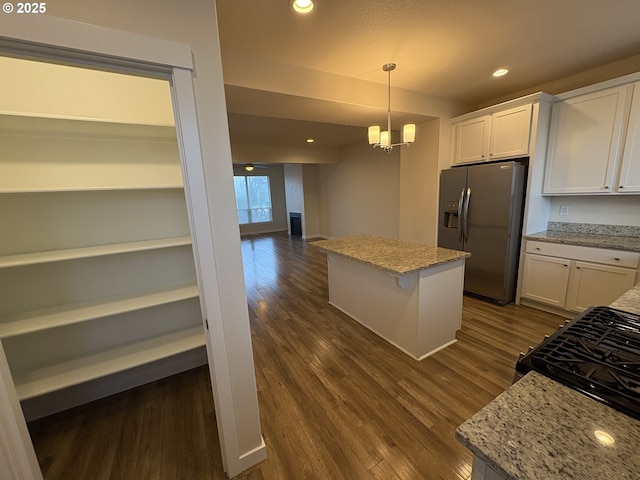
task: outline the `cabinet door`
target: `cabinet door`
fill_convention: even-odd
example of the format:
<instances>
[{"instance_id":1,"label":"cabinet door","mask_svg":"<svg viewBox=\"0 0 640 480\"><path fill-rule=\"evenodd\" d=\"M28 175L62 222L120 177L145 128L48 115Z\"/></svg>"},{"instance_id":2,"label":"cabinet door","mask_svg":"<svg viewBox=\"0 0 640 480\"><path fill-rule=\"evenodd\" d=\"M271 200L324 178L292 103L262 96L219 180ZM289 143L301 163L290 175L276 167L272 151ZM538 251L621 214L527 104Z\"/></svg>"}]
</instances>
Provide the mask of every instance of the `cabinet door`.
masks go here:
<instances>
[{"instance_id":1,"label":"cabinet door","mask_svg":"<svg viewBox=\"0 0 640 480\"><path fill-rule=\"evenodd\" d=\"M572 269L567 296L566 308L571 311L580 312L591 306L608 305L634 286L636 277L636 270L597 264L576 261Z\"/></svg>"},{"instance_id":2,"label":"cabinet door","mask_svg":"<svg viewBox=\"0 0 640 480\"><path fill-rule=\"evenodd\" d=\"M619 181L617 187L618 193L640 193L640 82L634 85L633 95L625 145L621 168Z\"/></svg>"},{"instance_id":3,"label":"cabinet door","mask_svg":"<svg viewBox=\"0 0 640 480\"><path fill-rule=\"evenodd\" d=\"M530 104L499 112L494 114L491 119L491 130L489 152L490 159L495 160L505 158L514 158L520 156L526 156L528 152L531 122L531 115L532 107Z\"/></svg>"},{"instance_id":4,"label":"cabinet door","mask_svg":"<svg viewBox=\"0 0 640 480\"><path fill-rule=\"evenodd\" d=\"M569 270L570 260L566 259L526 254L525 259L522 289L521 296L546 304L563 308L565 304L569 275Z\"/></svg>"},{"instance_id":5,"label":"cabinet door","mask_svg":"<svg viewBox=\"0 0 640 480\"><path fill-rule=\"evenodd\" d=\"M628 86L621 86L583 95L553 104L550 141L545 172L544 193L553 194L607 193L613 191L614 174L619 155L625 100Z\"/></svg>"},{"instance_id":6,"label":"cabinet door","mask_svg":"<svg viewBox=\"0 0 640 480\"><path fill-rule=\"evenodd\" d=\"M490 117L487 115L463 121L456 124L455 129L455 152L454 163L467 163L487 160L487 154Z\"/></svg>"}]
</instances>

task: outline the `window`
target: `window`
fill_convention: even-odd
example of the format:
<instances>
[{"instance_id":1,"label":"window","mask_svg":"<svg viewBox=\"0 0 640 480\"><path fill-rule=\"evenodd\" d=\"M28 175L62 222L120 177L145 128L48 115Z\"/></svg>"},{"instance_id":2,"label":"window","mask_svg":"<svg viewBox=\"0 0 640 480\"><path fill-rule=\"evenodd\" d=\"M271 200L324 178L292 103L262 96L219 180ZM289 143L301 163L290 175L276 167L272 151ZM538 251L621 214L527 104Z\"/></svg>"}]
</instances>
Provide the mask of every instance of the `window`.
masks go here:
<instances>
[{"instance_id":1,"label":"window","mask_svg":"<svg viewBox=\"0 0 640 480\"><path fill-rule=\"evenodd\" d=\"M269 176L252 176L234 176L234 183L239 224L263 223L272 221L272 211Z\"/></svg>"}]
</instances>

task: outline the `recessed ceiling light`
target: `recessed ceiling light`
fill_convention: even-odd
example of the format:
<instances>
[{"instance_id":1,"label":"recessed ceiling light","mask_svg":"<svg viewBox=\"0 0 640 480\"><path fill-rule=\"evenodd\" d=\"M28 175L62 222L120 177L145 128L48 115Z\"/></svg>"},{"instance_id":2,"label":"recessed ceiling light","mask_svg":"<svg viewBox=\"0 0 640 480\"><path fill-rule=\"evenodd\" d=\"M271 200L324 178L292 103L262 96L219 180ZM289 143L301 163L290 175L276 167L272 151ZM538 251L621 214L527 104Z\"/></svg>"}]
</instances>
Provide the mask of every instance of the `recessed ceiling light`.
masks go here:
<instances>
[{"instance_id":1,"label":"recessed ceiling light","mask_svg":"<svg viewBox=\"0 0 640 480\"><path fill-rule=\"evenodd\" d=\"M309 138L305 141L308 143L314 143L315 140L313 138Z\"/></svg>"},{"instance_id":2,"label":"recessed ceiling light","mask_svg":"<svg viewBox=\"0 0 640 480\"><path fill-rule=\"evenodd\" d=\"M302 14L307 14L314 10L315 4L313 0L293 0L291 4L292 9L296 12Z\"/></svg>"},{"instance_id":3,"label":"recessed ceiling light","mask_svg":"<svg viewBox=\"0 0 640 480\"><path fill-rule=\"evenodd\" d=\"M509 70L505 68L500 68L493 72L493 77L501 77L505 75L509 72Z\"/></svg>"}]
</instances>

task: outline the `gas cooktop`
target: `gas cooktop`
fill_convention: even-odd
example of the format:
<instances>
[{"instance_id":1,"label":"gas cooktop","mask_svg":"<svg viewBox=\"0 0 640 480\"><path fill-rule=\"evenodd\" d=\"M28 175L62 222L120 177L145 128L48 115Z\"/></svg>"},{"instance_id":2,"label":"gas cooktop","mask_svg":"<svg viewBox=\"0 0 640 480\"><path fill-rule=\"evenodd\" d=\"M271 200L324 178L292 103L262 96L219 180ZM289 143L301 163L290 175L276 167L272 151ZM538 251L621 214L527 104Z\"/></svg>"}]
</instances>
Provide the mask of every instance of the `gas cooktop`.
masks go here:
<instances>
[{"instance_id":1,"label":"gas cooktop","mask_svg":"<svg viewBox=\"0 0 640 480\"><path fill-rule=\"evenodd\" d=\"M640 420L640 316L608 307L592 307L570 321L517 361L516 368L517 373L525 374L533 370L559 382L609 406Z\"/></svg>"}]
</instances>

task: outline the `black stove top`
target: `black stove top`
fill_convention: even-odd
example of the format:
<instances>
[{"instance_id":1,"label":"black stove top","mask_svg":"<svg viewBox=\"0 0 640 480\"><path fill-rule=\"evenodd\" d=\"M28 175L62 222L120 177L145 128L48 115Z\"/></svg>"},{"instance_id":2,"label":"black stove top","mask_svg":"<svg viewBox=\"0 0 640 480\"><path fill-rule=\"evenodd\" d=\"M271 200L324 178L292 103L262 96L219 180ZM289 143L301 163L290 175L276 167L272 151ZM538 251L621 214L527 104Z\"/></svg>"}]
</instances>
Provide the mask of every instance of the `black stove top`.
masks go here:
<instances>
[{"instance_id":1,"label":"black stove top","mask_svg":"<svg viewBox=\"0 0 640 480\"><path fill-rule=\"evenodd\" d=\"M525 374L532 370L538 372L609 406L640 420L640 316L607 307L592 307L587 310L563 326L517 361L516 368L517 372Z\"/></svg>"}]
</instances>

